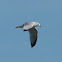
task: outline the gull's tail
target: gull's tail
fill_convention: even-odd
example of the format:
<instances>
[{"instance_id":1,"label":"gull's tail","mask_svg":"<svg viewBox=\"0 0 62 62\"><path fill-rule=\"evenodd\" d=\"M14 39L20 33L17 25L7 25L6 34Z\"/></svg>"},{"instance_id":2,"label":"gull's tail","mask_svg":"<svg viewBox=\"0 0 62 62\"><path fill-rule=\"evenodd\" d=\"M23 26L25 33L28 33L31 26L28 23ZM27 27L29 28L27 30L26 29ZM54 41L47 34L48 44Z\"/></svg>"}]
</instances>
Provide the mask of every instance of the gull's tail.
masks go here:
<instances>
[{"instance_id":1,"label":"gull's tail","mask_svg":"<svg viewBox=\"0 0 62 62\"><path fill-rule=\"evenodd\" d=\"M19 26L15 27L17 28L23 28L23 25Z\"/></svg>"}]
</instances>

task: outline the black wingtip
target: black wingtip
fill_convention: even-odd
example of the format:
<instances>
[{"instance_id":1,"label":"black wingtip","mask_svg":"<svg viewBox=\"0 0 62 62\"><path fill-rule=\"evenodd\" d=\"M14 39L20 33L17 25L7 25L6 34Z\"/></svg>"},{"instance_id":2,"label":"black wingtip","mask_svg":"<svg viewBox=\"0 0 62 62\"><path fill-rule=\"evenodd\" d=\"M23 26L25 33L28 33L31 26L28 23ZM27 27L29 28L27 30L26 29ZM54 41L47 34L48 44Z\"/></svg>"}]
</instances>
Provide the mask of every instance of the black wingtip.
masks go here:
<instances>
[{"instance_id":1,"label":"black wingtip","mask_svg":"<svg viewBox=\"0 0 62 62\"><path fill-rule=\"evenodd\" d=\"M34 47L36 44L37 38L34 43L31 43L31 47Z\"/></svg>"},{"instance_id":2,"label":"black wingtip","mask_svg":"<svg viewBox=\"0 0 62 62\"><path fill-rule=\"evenodd\" d=\"M35 42L33 45L31 42L31 47L34 47L35 46Z\"/></svg>"}]
</instances>

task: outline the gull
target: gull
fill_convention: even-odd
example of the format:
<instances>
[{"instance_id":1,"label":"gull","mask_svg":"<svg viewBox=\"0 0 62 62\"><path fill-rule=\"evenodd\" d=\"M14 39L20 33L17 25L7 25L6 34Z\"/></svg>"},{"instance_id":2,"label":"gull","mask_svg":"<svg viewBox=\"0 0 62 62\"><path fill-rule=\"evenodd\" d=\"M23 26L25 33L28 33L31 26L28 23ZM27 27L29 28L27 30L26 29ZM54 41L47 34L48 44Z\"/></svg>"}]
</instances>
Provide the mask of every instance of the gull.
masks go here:
<instances>
[{"instance_id":1,"label":"gull","mask_svg":"<svg viewBox=\"0 0 62 62\"><path fill-rule=\"evenodd\" d=\"M35 46L38 36L38 32L35 27L40 26L41 27L39 23L37 22L26 22L28 23L24 23L23 25L15 27L18 28L23 28L24 31L28 31L30 35L30 39L31 47Z\"/></svg>"}]
</instances>

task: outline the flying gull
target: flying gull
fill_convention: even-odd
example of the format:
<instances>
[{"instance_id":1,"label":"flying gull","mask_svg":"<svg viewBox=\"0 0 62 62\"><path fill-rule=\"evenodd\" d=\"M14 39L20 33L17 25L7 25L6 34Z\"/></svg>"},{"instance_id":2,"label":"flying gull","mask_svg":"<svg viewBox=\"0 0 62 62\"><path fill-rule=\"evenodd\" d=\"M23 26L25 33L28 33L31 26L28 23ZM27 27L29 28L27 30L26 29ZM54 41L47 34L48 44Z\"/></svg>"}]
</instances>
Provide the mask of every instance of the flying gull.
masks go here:
<instances>
[{"instance_id":1,"label":"flying gull","mask_svg":"<svg viewBox=\"0 0 62 62\"><path fill-rule=\"evenodd\" d=\"M41 25L37 22L29 22L27 23L26 23L20 26L15 27L18 28L23 28L25 30L23 31L28 31L30 35L30 37L31 47L35 46L37 40L38 34L38 32L35 27L38 26L39 26Z\"/></svg>"}]
</instances>

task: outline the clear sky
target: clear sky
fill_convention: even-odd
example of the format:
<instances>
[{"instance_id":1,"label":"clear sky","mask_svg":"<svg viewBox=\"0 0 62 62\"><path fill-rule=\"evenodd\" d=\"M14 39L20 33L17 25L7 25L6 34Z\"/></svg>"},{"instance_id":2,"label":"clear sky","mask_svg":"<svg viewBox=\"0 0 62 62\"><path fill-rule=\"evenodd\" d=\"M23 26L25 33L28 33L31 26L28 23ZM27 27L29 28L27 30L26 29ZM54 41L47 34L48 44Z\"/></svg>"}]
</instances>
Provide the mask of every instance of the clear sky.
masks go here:
<instances>
[{"instance_id":1,"label":"clear sky","mask_svg":"<svg viewBox=\"0 0 62 62\"><path fill-rule=\"evenodd\" d=\"M0 62L62 62L62 0L0 0ZM36 21L40 23L42 27L40 28L41 27L37 27L38 32L39 30L38 35L38 39L36 44L35 47L31 48L29 36L29 33L28 32L24 32L23 29L17 29L14 27L21 25L26 22L30 22L32 21Z\"/></svg>"}]
</instances>

